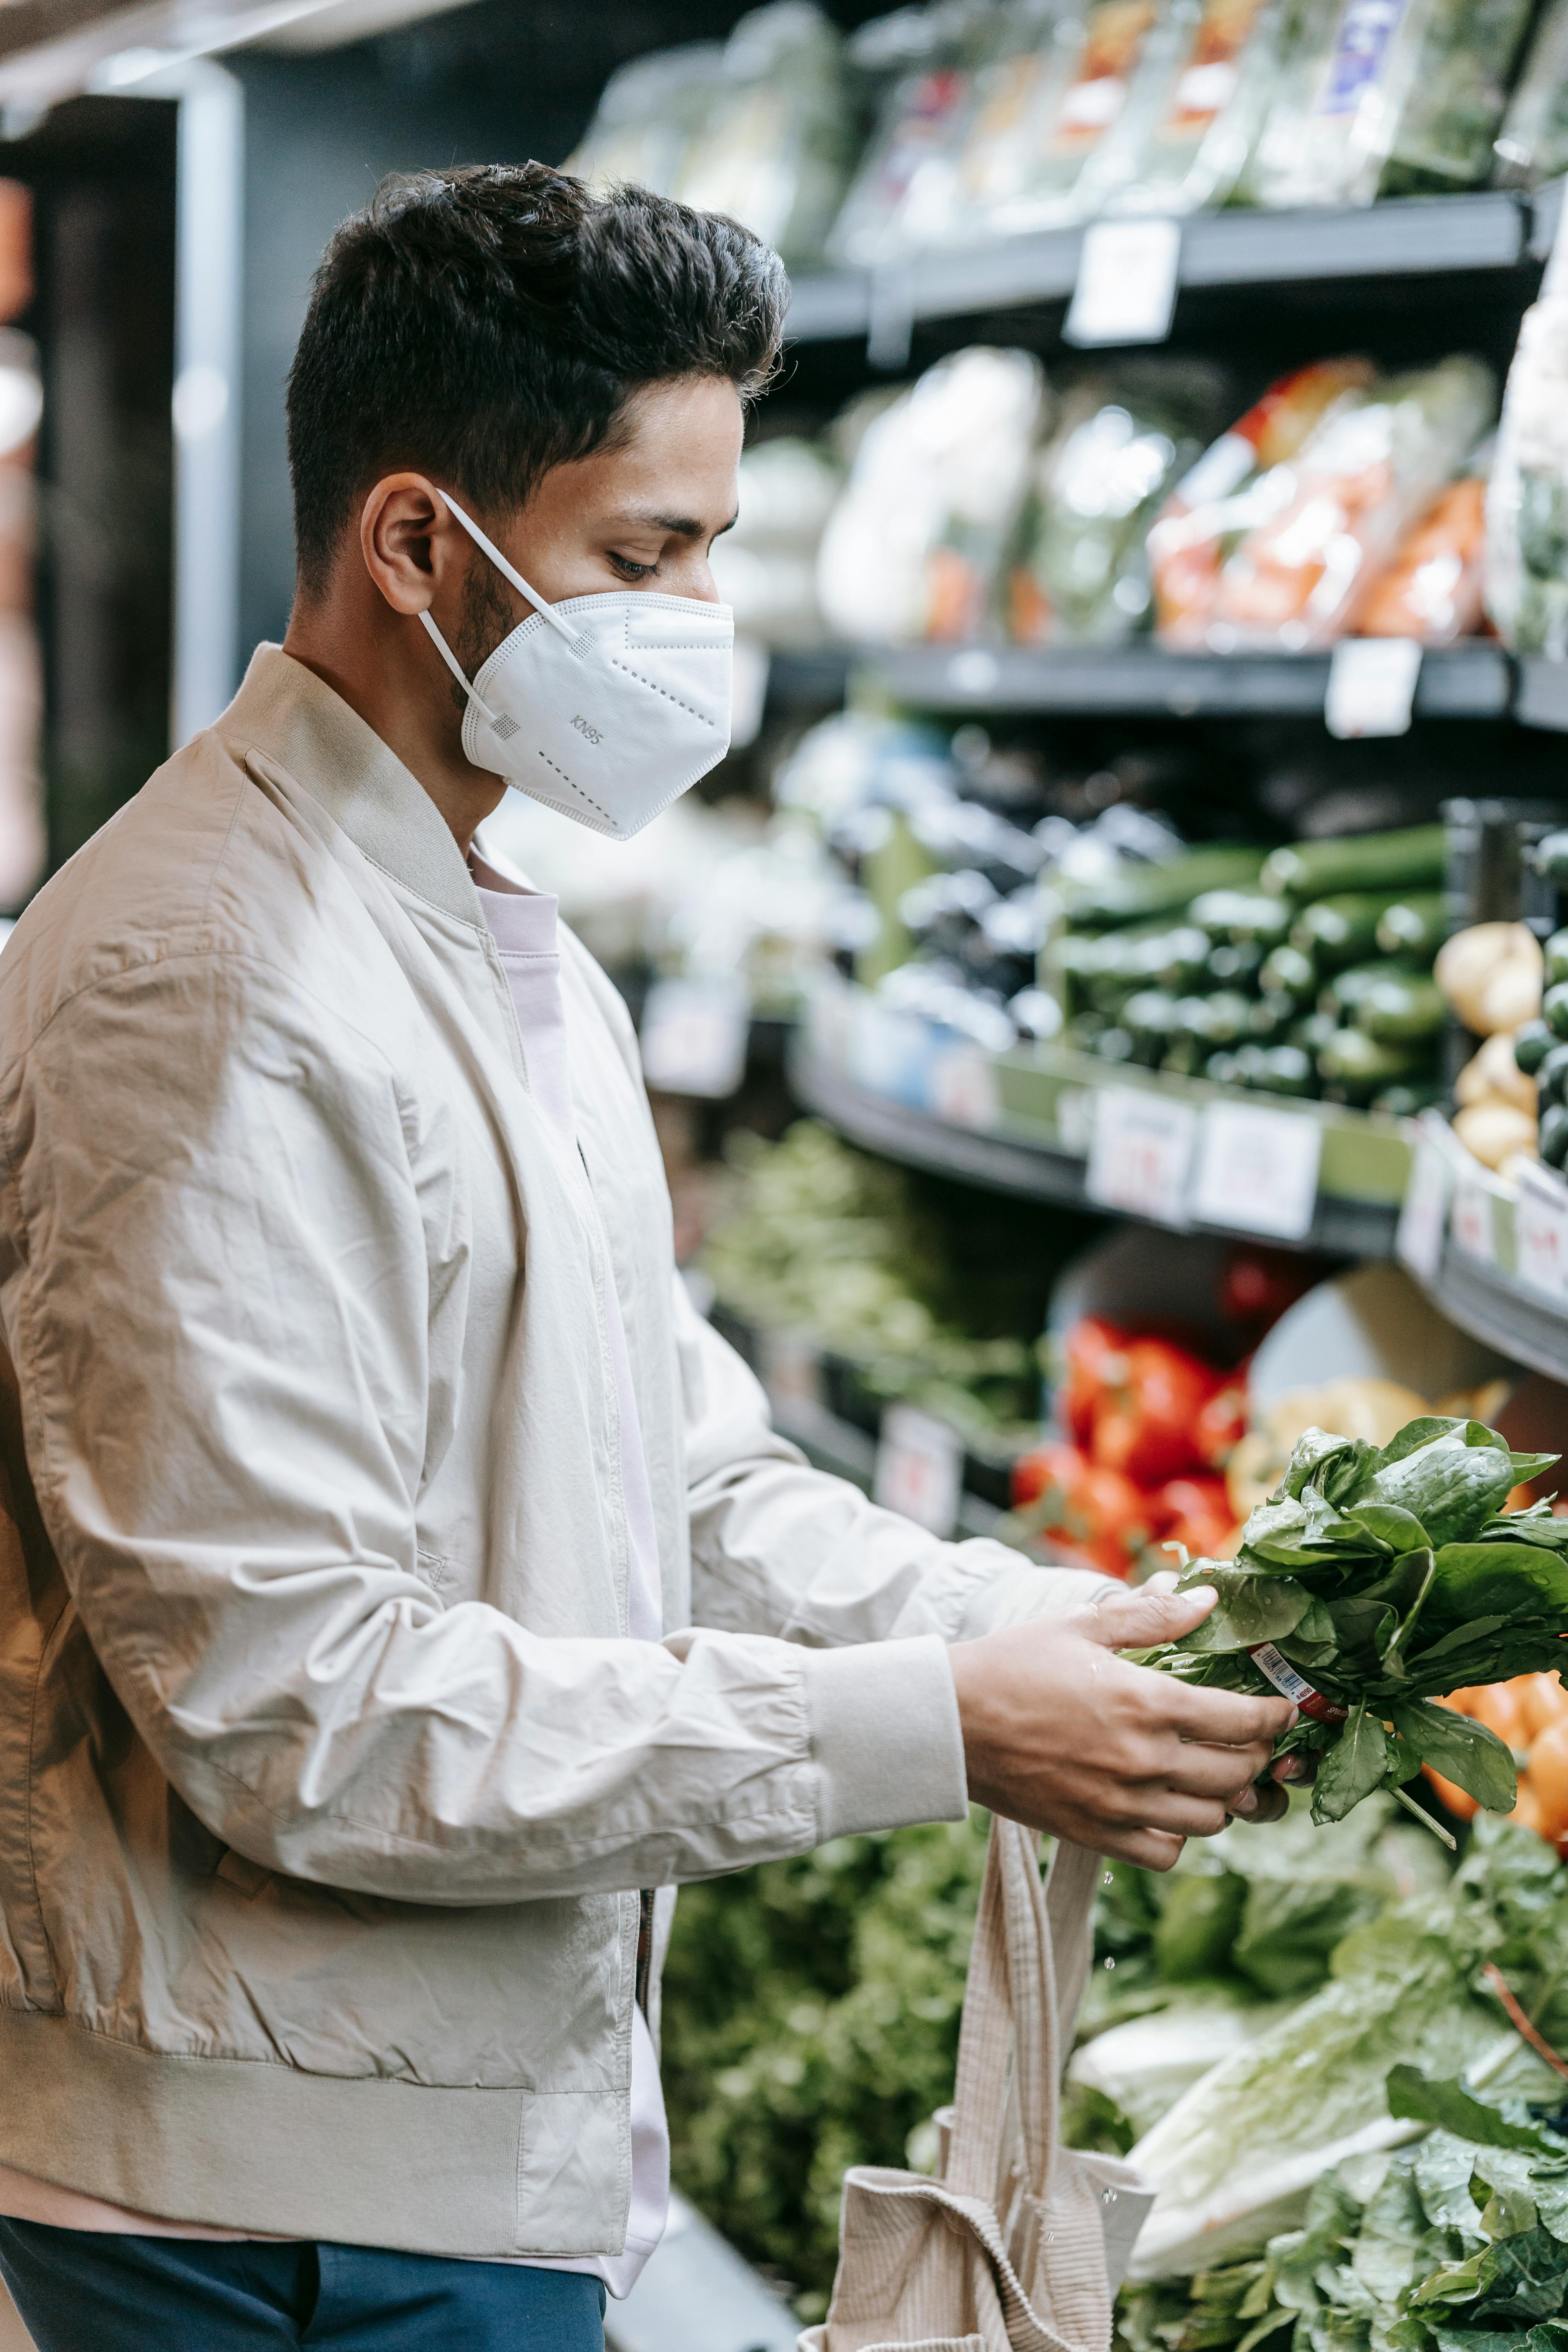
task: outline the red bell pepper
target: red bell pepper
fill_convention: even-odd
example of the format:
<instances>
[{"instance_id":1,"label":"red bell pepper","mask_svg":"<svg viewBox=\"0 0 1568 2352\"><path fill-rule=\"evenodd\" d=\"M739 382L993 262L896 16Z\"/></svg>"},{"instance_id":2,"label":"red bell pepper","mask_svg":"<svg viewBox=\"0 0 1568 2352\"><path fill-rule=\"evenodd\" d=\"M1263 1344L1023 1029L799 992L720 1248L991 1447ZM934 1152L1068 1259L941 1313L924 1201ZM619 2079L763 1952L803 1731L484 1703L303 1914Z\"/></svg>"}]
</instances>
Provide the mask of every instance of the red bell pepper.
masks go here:
<instances>
[{"instance_id":1,"label":"red bell pepper","mask_svg":"<svg viewBox=\"0 0 1568 2352\"><path fill-rule=\"evenodd\" d=\"M1090 1449L1096 1461L1126 1475L1143 1487L1154 1486L1187 1470L1205 1466L1195 1433L1199 1416L1220 1383L1222 1375L1187 1350L1167 1340L1142 1338L1127 1345L1123 1375L1095 1420Z\"/></svg>"}]
</instances>

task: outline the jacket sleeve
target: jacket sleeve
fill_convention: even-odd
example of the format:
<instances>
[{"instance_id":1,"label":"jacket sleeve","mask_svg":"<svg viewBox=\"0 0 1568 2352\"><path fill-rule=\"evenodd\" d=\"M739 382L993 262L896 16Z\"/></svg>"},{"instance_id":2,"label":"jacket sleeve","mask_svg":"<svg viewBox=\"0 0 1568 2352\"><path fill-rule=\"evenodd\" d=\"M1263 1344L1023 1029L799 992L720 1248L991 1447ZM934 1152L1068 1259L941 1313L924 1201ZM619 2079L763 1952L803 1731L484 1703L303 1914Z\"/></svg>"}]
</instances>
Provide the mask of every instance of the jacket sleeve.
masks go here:
<instances>
[{"instance_id":1,"label":"jacket sleeve","mask_svg":"<svg viewBox=\"0 0 1568 2352\"><path fill-rule=\"evenodd\" d=\"M28 1466L46 1528L87 1635L132 1725L168 1781L207 1829L260 1866L352 1892L446 1904L499 1903L678 1882L805 1850L833 1832L957 1815L963 1804L962 1753L947 1654L930 1627L889 1646L869 1675L843 1657L736 1630L692 1633L669 1643L537 1636L483 1602L441 1606L416 1573L416 1513L428 1428L431 1232L460 1229L462 1213L395 1070L343 1009L306 999L251 958L194 953L116 973L69 1001L0 1080L0 1316L20 1380ZM916 1702L923 1737L898 1782L859 1773L863 1696L898 1685ZM461 1246L447 1248L447 1279L460 1279Z\"/></svg>"},{"instance_id":2,"label":"jacket sleeve","mask_svg":"<svg viewBox=\"0 0 1568 2352\"><path fill-rule=\"evenodd\" d=\"M1036 1616L1068 1612L1104 1596L1107 1580L1095 1571L1038 1567L993 1539L945 1542L868 1500L856 1486L810 1467L800 1452L771 1427L765 1396L748 1366L693 1307L679 1281L676 1311L687 1412L694 1616L700 1623L781 1636L794 1643L831 1647L873 1643L934 1633L947 1642L969 1638Z\"/></svg>"}]
</instances>

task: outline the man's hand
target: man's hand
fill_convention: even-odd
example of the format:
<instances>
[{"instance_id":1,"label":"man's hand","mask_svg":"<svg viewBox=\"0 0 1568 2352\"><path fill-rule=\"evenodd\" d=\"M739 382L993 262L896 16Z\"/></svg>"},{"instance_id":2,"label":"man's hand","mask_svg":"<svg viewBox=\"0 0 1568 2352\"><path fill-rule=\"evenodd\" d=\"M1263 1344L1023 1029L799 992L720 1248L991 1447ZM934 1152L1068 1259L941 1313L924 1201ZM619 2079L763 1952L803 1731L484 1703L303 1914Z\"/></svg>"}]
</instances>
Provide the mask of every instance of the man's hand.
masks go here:
<instances>
[{"instance_id":1,"label":"man's hand","mask_svg":"<svg viewBox=\"0 0 1568 2352\"><path fill-rule=\"evenodd\" d=\"M1258 1822L1284 1811L1284 1790L1252 1787L1268 1767L1273 1739L1294 1719L1289 1701L1205 1689L1134 1664L1115 1654L1170 1641L1190 1632L1210 1611L1217 1596L1207 1587L1177 1596L1110 1586L1104 1599L1075 1614L1015 1627L951 1647L971 1798L994 1812L1149 1868L1170 1869L1188 1835L1215 1835L1231 1813ZM1275 1769L1278 1778L1294 1777L1289 1758Z\"/></svg>"}]
</instances>

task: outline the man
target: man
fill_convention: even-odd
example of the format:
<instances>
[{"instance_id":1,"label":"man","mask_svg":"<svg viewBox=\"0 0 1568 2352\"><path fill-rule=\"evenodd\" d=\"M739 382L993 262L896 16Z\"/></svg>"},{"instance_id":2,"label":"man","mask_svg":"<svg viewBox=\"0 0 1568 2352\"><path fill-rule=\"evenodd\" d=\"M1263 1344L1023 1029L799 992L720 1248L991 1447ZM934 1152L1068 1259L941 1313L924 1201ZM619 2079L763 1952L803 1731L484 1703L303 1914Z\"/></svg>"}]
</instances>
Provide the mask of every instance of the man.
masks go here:
<instances>
[{"instance_id":1,"label":"man","mask_svg":"<svg viewBox=\"0 0 1568 2352\"><path fill-rule=\"evenodd\" d=\"M605 2288L623 2292L661 2230L668 2167L654 2055L659 1960L674 1885L853 1832L961 1815L968 1798L1158 1868L1226 1817L1283 1804L1261 1777L1286 1704L1185 1689L1114 1654L1197 1622L1205 1601L1121 1595L982 1542L946 1546L810 1469L772 1433L751 1375L684 1302L632 1032L616 996L540 896L486 860L474 835L511 780L606 832L628 833L721 756L727 735L727 617L714 604L708 550L732 518L743 409L775 365L785 297L777 260L736 226L629 189L608 200L534 164L394 184L337 236L320 272L289 386L300 590L285 646L259 650L237 698L39 895L0 967L0 1304L5 1519L0 1529L0 2265L42 2352L599 2345Z\"/></svg>"}]
</instances>

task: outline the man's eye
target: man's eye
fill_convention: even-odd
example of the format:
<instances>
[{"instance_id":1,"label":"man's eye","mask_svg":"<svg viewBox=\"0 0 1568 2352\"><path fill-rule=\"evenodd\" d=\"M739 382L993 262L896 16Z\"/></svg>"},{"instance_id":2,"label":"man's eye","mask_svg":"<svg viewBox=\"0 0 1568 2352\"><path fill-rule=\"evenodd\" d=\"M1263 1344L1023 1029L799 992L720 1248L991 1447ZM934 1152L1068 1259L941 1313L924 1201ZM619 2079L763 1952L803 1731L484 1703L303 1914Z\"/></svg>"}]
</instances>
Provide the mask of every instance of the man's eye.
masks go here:
<instances>
[{"instance_id":1,"label":"man's eye","mask_svg":"<svg viewBox=\"0 0 1568 2352\"><path fill-rule=\"evenodd\" d=\"M658 563L638 563L617 553L611 552L609 560L621 574L629 579L640 579L651 576L657 572Z\"/></svg>"}]
</instances>

